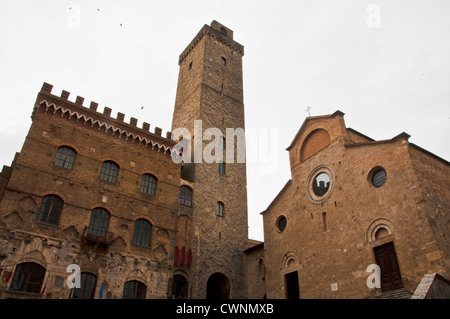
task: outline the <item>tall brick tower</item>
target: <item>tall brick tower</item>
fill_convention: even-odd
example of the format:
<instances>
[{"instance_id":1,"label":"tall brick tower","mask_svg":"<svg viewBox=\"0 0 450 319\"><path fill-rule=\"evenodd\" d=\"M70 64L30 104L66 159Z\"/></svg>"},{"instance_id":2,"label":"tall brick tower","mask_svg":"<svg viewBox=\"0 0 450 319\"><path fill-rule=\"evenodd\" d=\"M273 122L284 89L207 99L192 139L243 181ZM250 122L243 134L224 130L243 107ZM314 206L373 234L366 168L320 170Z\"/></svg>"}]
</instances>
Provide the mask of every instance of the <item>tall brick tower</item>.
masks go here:
<instances>
[{"instance_id":1,"label":"tall brick tower","mask_svg":"<svg viewBox=\"0 0 450 319\"><path fill-rule=\"evenodd\" d=\"M184 163L181 184L189 187L192 192L192 201L180 201L179 215L182 219L182 225L178 224L178 232L185 232L180 238L184 238L184 242L177 241L177 245L190 250L191 256L190 267L182 269L174 268L174 275L179 270L190 283L192 298L245 298L247 294L245 278L245 264L243 252L248 241L247 197L246 180L246 164L237 162L237 138L226 134L228 128L245 130L243 95L242 58L244 53L243 46L233 40L233 31L214 20L210 26L205 25L179 57L179 77L172 126L173 131L178 128L186 128L191 132L193 141L201 137L194 130L194 121L201 121L202 133L209 128L217 128L223 133L224 141L222 150L233 149L229 145L234 145L234 162L226 162L225 150L223 154L224 164L214 162L208 164L204 159L200 162ZM214 137L210 140L205 140L200 143L203 151L213 141ZM192 160L198 150L194 149L192 153ZM217 147L213 153L219 151Z\"/></svg>"}]
</instances>

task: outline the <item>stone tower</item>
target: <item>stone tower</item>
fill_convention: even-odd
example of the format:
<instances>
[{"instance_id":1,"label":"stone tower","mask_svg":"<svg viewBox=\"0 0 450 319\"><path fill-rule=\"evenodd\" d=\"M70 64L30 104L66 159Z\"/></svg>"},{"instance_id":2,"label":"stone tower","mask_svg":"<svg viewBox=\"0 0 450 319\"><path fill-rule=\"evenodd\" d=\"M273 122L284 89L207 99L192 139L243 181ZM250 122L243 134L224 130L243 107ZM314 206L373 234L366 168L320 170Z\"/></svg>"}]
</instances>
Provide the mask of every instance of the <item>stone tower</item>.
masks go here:
<instances>
[{"instance_id":1,"label":"stone tower","mask_svg":"<svg viewBox=\"0 0 450 319\"><path fill-rule=\"evenodd\" d=\"M188 186L192 191L192 202L180 204L179 214L177 247L182 247L190 251L189 261L190 267L178 268L175 262L174 275L179 271L190 283L190 297L195 298L247 298L244 253L248 240L247 198L245 152L245 141L227 133L229 128L236 132L245 129L243 95L242 58L244 53L243 46L233 40L233 31L213 20L210 26L205 25L179 57L179 77L172 126L173 132L178 128L184 128L191 132L192 162L183 164L181 186ZM224 165L218 159L211 163L205 158L199 160L200 150L212 155L223 154ZM209 128L219 129L223 136L212 135L208 140L203 133ZM226 152L234 153L234 160L227 161Z\"/></svg>"}]
</instances>

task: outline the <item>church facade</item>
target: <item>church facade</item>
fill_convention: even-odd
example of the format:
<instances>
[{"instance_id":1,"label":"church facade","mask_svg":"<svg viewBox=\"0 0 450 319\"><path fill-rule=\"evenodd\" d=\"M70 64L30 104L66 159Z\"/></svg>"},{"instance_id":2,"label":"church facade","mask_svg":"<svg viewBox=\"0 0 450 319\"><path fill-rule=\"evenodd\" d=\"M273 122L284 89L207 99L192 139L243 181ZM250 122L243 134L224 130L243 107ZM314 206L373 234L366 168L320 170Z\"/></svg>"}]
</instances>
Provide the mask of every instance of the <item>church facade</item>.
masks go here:
<instances>
[{"instance_id":1,"label":"church facade","mask_svg":"<svg viewBox=\"0 0 450 319\"><path fill-rule=\"evenodd\" d=\"M450 166L448 162L408 141L410 135L402 133L388 140L376 141L346 126L343 112L337 111L330 115L307 117L288 149L290 161L291 178L264 212L264 242L267 298L371 298L384 295L392 291L401 292L404 297L411 297L425 274L437 273L448 279L450 275L450 248L448 238L450 231L449 209ZM376 270L380 276L377 283L371 276Z\"/></svg>"},{"instance_id":2,"label":"church facade","mask_svg":"<svg viewBox=\"0 0 450 319\"><path fill-rule=\"evenodd\" d=\"M450 248L448 243L449 225L449 163L408 141L408 135L403 133L389 140L375 141L345 126L342 112L307 118L289 147L291 178L262 215L264 223L264 243L248 239L246 164L239 155L246 142L239 139L239 132L245 131L242 67L244 47L233 39L233 31L214 20L201 29L179 57L179 74L171 133L132 118L125 123L125 114L118 112L114 117L109 106L99 112L96 101L86 105L83 97L77 96L72 103L69 91L54 93L52 84L44 83L37 96L31 115L32 123L22 148L9 167L5 166L0 174L0 298L107 298L232 299L245 298L370 298L386 291L401 289L410 294L425 274L437 273L449 279ZM368 267L379 264L381 275L380 289L367 287ZM211 156L214 160L198 158L198 154Z\"/></svg>"}]
</instances>

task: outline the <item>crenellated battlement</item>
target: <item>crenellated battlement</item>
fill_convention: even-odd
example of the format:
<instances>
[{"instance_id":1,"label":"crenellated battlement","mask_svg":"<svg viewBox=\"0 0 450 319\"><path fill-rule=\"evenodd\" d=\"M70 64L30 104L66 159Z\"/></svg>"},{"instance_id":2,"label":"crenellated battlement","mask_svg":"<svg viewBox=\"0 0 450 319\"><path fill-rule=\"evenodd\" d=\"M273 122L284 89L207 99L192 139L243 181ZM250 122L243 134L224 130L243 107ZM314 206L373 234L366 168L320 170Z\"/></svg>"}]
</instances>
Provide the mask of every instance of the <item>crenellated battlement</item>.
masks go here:
<instances>
[{"instance_id":1,"label":"crenellated battlement","mask_svg":"<svg viewBox=\"0 0 450 319\"><path fill-rule=\"evenodd\" d=\"M59 112L62 119L65 115L70 120L75 118L77 122L82 121L84 126L88 126L92 128L96 127L99 131L103 131L127 140L131 139L137 141L139 145L143 143L147 146L156 147L160 150L172 152L176 142L172 140L172 136L171 132L166 132L166 137L162 136L162 129L158 127L154 127L154 132L150 132L150 123L143 122L142 127L138 127L138 119L134 117L130 117L129 123L124 122L125 114L118 111L116 119L111 116L112 109L106 106L104 107L103 112L98 112L98 103L91 101L88 107L84 106L84 98L80 96L76 97L75 102L69 101L70 92L63 89L60 96L52 94L53 85L44 82L37 98L31 118L34 119L37 112L40 108L45 108L45 113L51 112L55 114Z\"/></svg>"},{"instance_id":2,"label":"crenellated battlement","mask_svg":"<svg viewBox=\"0 0 450 319\"><path fill-rule=\"evenodd\" d=\"M242 56L244 55L244 47L237 42L233 40L233 31L214 20L209 27L206 23L196 36L186 48L179 56L179 65L186 57L203 37L203 36L208 35L214 38L218 41L226 45L237 52Z\"/></svg>"}]
</instances>

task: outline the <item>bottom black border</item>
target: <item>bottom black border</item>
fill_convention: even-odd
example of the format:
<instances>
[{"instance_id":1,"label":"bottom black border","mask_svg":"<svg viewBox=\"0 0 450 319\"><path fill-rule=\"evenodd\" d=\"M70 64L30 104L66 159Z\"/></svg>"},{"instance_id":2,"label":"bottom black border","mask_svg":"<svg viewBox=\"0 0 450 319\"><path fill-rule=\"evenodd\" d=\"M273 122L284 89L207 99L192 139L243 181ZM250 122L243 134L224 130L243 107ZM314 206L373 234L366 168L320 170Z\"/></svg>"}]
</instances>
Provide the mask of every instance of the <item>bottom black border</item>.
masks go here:
<instances>
[{"instance_id":1,"label":"bottom black border","mask_svg":"<svg viewBox=\"0 0 450 319\"><path fill-rule=\"evenodd\" d=\"M126 300L113 299L93 300L58 300L46 299L42 300L20 299L6 299L0 301L0 307L6 312L10 310L22 315L41 315L60 318L65 316L76 317L87 317L92 318L112 315L117 316L124 314L128 316L154 316L172 318L281 318L285 317L306 318L317 316L337 315L352 316L363 318L388 310L390 315L399 315L414 314L430 308L434 314L448 306L448 300L378 300L374 299L352 300L228 300L219 301L199 300Z\"/></svg>"}]
</instances>

